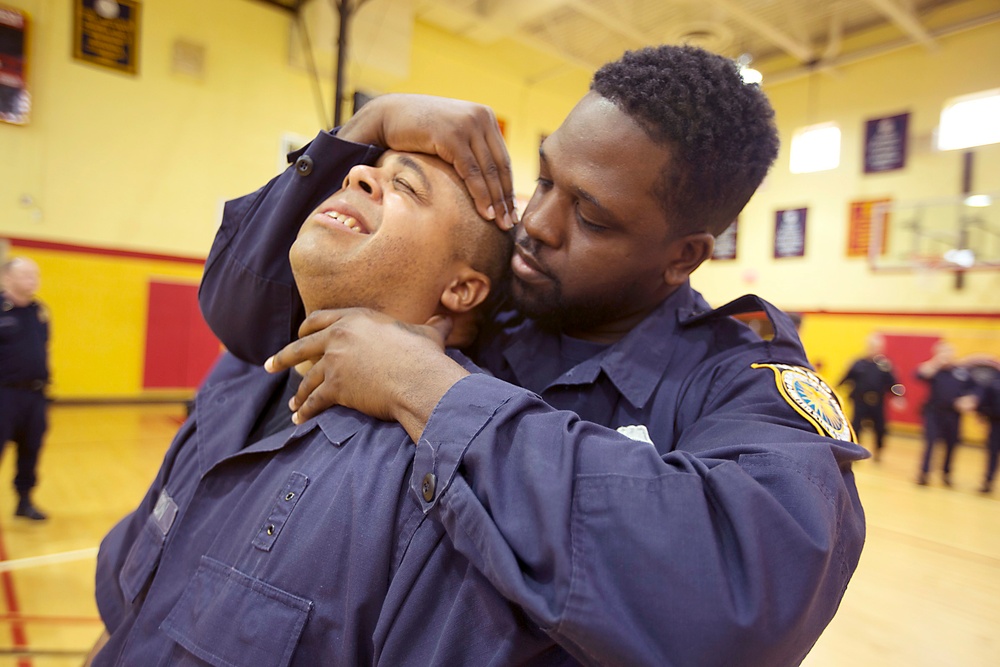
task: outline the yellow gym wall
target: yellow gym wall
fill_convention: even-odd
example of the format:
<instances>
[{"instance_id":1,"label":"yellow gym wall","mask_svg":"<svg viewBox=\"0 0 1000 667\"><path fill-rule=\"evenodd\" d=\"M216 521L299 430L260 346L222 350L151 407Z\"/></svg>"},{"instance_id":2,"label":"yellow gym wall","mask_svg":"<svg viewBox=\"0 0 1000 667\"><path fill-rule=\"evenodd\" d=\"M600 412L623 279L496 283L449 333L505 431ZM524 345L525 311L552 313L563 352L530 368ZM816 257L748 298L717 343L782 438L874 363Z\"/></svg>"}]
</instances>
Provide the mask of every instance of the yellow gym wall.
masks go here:
<instances>
[{"instance_id":1,"label":"yellow gym wall","mask_svg":"<svg viewBox=\"0 0 1000 667\"><path fill-rule=\"evenodd\" d=\"M77 251L39 251L17 245L19 239L197 258L207 256L224 201L255 190L279 170L284 135L312 138L322 125L308 72L290 63L292 22L288 14L252 0L142 0L138 75L130 76L72 59L72 4L63 0L0 0L1 4L26 11L31 18L29 80L34 104L29 125L0 125L0 236L16 239L11 252L36 258L44 275L40 295L52 312L53 397L63 399L160 397L165 394L141 389L148 280L177 275L196 282L200 270L189 263L103 256ZM410 50L409 76L393 76L372 65L351 67L353 86L377 92L409 91L468 98L491 105L506 123L521 194L532 192L540 134L552 132L588 85L588 74L562 71L552 59L555 77L527 83L496 68L498 47L477 47L431 27L416 25ZM171 60L176 40L204 46L205 64L202 76L173 72ZM365 11L386 12L391 2L374 0ZM331 87L328 76L322 82L325 105L330 107Z\"/></svg>"},{"instance_id":2,"label":"yellow gym wall","mask_svg":"<svg viewBox=\"0 0 1000 667\"><path fill-rule=\"evenodd\" d=\"M199 267L182 260L207 255L223 201L256 189L278 170L283 135L313 136L322 123L309 74L288 55L295 47L290 16L252 0L142 0L138 75L129 76L73 60L71 53L72 5L64 0L0 0L2 4L28 11L32 20L29 79L34 106L28 126L0 125L0 236L178 256L178 261L114 257L75 252L13 248L43 265L42 297L52 309L56 398L148 397L141 387L147 283L155 277L196 281ZM861 347L865 334L885 321L837 313L977 313L997 318L1000 273L969 273L964 291L954 291L950 276L917 279L910 274L872 275L864 259L845 259L848 202L883 195L906 200L959 192L960 154L931 152L930 135L946 98L1000 86L1000 75L987 64L1000 61L1000 24L942 38L935 52L914 46L826 73L765 86L776 107L783 148L773 172L741 217L738 260L712 263L699 270L694 282L714 304L753 291L787 309L826 314L808 316L802 332L813 358L822 360L831 378ZM589 74L552 61L546 77L529 81L516 74L523 59L546 60L544 54L526 52L507 39L490 46L475 44L417 22L407 41L380 34L354 44L351 52L360 56L349 68L348 88L377 93L404 91L463 97L491 105L505 123L518 195L529 196L536 173L539 136L555 129L587 87ZM911 148L907 168L873 177L861 174L861 138L866 118L911 111ZM835 119L843 130L841 167L831 172L796 176L788 172L788 142L797 126ZM809 207L806 258L774 261L771 256L775 209ZM976 149L976 189L1000 192L1000 145ZM175 72L171 60L176 41L204 46L204 69L200 76ZM968 318L910 318L907 327L965 329ZM380 49L406 53L404 70L379 62ZM388 12L393 0L371 0L361 12ZM985 318L983 340L995 342L995 319ZM332 106L328 71L321 82L325 107Z\"/></svg>"}]
</instances>

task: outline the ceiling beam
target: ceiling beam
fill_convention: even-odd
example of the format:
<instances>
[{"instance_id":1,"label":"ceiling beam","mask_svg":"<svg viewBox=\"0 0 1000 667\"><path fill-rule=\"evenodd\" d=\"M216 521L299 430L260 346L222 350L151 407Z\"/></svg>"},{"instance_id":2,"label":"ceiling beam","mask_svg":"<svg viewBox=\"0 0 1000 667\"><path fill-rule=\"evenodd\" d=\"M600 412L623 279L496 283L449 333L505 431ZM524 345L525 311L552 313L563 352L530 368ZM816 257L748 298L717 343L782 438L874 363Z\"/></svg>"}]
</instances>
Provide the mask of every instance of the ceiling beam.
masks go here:
<instances>
[{"instance_id":1,"label":"ceiling beam","mask_svg":"<svg viewBox=\"0 0 1000 667\"><path fill-rule=\"evenodd\" d=\"M708 0L713 4L723 9L733 18L783 50L803 63L809 63L815 59L815 53L811 46L795 39L776 27L743 8L733 0Z\"/></svg>"},{"instance_id":2,"label":"ceiling beam","mask_svg":"<svg viewBox=\"0 0 1000 667\"><path fill-rule=\"evenodd\" d=\"M906 33L929 49L935 49L937 45L933 38L920 22L912 8L903 8L894 0L866 0L869 3Z\"/></svg>"},{"instance_id":3,"label":"ceiling beam","mask_svg":"<svg viewBox=\"0 0 1000 667\"><path fill-rule=\"evenodd\" d=\"M631 40L639 46L653 45L662 42L662 37L657 38L644 32L630 22L621 19L596 6L589 3L584 0L569 0L567 3L572 9L622 36Z\"/></svg>"}]
</instances>

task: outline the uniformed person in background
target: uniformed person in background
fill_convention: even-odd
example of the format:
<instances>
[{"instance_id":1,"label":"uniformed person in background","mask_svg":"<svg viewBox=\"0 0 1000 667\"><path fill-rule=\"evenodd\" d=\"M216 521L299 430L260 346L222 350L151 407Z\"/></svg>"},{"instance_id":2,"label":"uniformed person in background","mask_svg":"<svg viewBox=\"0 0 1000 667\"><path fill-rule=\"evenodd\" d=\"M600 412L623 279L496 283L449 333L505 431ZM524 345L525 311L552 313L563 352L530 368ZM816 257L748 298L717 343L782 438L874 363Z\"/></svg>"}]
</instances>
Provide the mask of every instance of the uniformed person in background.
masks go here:
<instances>
[{"instance_id":1,"label":"uniformed person in background","mask_svg":"<svg viewBox=\"0 0 1000 667\"><path fill-rule=\"evenodd\" d=\"M986 386L982 388L978 396L977 410L989 423L989 430L987 442L988 456L984 480L980 489L981 493L988 494L992 492L994 479L1000 457L1000 372L997 372Z\"/></svg>"},{"instance_id":2,"label":"uniformed person in background","mask_svg":"<svg viewBox=\"0 0 1000 667\"><path fill-rule=\"evenodd\" d=\"M885 400L888 395L902 397L905 391L903 385L899 384L893 372L892 362L884 355L885 341L883 335L875 333L868 337L866 356L855 361L838 386L846 384L851 384L850 398L853 404L852 426L860 441L862 429L865 424L870 424L875 435L874 459L878 461L881 457L886 429Z\"/></svg>"},{"instance_id":3,"label":"uniformed person in background","mask_svg":"<svg viewBox=\"0 0 1000 667\"><path fill-rule=\"evenodd\" d=\"M929 394L923 409L925 447L917 483L921 485L927 485L933 451L936 441L943 441L946 449L942 469L942 481L947 486L951 486L951 463L954 449L959 440L960 412L959 406L966 405L961 399L974 393L975 385L968 369L958 362L954 348L945 341L940 341L933 347L933 357L919 365L915 376L929 385Z\"/></svg>"},{"instance_id":4,"label":"uniformed person in background","mask_svg":"<svg viewBox=\"0 0 1000 667\"><path fill-rule=\"evenodd\" d=\"M10 440L17 444L17 470L13 485L20 496L15 515L40 522L48 517L33 504L30 495L37 482L36 470L47 422L46 414L47 400L44 392L49 380L47 345L49 336L48 311L35 297L40 284L39 267L30 259L14 257L2 265L2 300L0 304L0 449Z\"/></svg>"}]
</instances>

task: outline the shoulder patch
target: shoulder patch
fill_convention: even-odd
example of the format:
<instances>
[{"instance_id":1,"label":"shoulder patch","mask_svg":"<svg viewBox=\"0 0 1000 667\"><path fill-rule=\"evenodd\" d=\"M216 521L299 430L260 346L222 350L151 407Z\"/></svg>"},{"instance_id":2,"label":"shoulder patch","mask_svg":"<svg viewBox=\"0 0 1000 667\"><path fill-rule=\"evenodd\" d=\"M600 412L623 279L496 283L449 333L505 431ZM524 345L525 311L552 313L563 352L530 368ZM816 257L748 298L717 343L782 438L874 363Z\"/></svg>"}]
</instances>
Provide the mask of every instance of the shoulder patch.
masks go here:
<instances>
[{"instance_id":1,"label":"shoulder patch","mask_svg":"<svg viewBox=\"0 0 1000 667\"><path fill-rule=\"evenodd\" d=\"M783 364L761 364L755 363L750 366L756 369L767 368L773 371L778 391L785 400L815 428L819 433L839 440L856 443L857 439L850 424L834 392L820 377L807 368Z\"/></svg>"}]
</instances>

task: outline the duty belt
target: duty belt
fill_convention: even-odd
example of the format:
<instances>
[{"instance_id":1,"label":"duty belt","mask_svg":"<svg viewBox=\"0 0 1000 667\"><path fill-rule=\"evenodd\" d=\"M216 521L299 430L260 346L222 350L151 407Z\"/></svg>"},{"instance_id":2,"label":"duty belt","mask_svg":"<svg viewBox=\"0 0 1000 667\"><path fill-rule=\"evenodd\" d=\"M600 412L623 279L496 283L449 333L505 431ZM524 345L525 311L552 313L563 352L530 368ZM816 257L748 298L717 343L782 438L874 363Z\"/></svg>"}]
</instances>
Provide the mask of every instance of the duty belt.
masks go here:
<instances>
[{"instance_id":1,"label":"duty belt","mask_svg":"<svg viewBox=\"0 0 1000 667\"><path fill-rule=\"evenodd\" d=\"M42 391L46 385L46 381L42 380L32 380L28 381L10 381L0 382L0 387L11 389L30 391Z\"/></svg>"}]
</instances>

